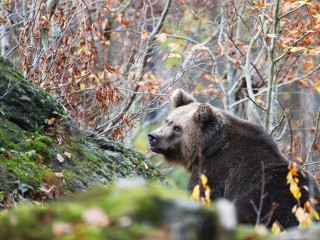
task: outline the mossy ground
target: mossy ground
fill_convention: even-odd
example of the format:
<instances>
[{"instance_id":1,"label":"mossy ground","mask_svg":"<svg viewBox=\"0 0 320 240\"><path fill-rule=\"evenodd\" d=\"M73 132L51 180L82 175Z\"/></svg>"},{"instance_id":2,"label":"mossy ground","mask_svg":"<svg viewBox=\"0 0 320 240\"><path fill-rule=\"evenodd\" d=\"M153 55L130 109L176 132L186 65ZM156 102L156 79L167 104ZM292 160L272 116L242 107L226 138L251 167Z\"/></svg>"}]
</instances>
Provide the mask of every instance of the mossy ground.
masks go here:
<instances>
[{"instance_id":1,"label":"mossy ground","mask_svg":"<svg viewBox=\"0 0 320 240\"><path fill-rule=\"evenodd\" d=\"M219 223L214 206L204 207L187 198L184 193L153 183L142 182L141 179L131 179L118 185L106 188L97 188L88 192L75 195L66 201L48 204L39 207L33 206L24 206L0 216L0 239L20 240L55 239L87 239L98 240L102 239L115 240L142 240L151 239L155 240L172 239L184 239L188 240L197 239L235 240L242 239L262 240L271 239L267 231L260 233L252 227L241 227L233 231L223 229ZM173 219L175 214L181 214L181 219ZM205 238L199 230L208 231ZM184 203L180 204L177 199Z\"/></svg>"},{"instance_id":2,"label":"mossy ground","mask_svg":"<svg viewBox=\"0 0 320 240\"><path fill-rule=\"evenodd\" d=\"M180 194L170 192L157 184L152 184L147 186L142 186L135 188L127 187L116 189L113 187L108 189L104 188L95 189L89 193L84 193L72 198L65 202L51 204L40 207L35 207L25 206L9 213L0 215L0 239L30 239L34 240L39 239L109 239L118 240L145 239L145 237L154 237L154 239L167 239L166 228L160 225L163 215L159 209L160 202L165 200L172 199ZM90 210L94 218L90 220Z\"/></svg>"}]
</instances>

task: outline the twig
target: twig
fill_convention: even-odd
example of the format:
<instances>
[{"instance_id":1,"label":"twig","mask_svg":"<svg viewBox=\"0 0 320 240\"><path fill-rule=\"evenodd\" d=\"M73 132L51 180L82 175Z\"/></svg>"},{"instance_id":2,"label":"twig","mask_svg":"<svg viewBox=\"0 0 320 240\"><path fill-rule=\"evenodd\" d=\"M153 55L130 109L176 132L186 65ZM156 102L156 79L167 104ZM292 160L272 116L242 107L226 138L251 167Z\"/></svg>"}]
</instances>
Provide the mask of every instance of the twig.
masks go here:
<instances>
[{"instance_id":1,"label":"twig","mask_svg":"<svg viewBox=\"0 0 320 240\"><path fill-rule=\"evenodd\" d=\"M283 115L282 119L280 121L274 128L271 132L271 136L273 134L276 129L280 127L282 123L285 118L285 115Z\"/></svg>"},{"instance_id":2,"label":"twig","mask_svg":"<svg viewBox=\"0 0 320 240\"><path fill-rule=\"evenodd\" d=\"M254 106L255 105L263 111L265 112L266 110L252 99L249 95L245 95L253 104L254 102Z\"/></svg>"},{"instance_id":3,"label":"twig","mask_svg":"<svg viewBox=\"0 0 320 240\"><path fill-rule=\"evenodd\" d=\"M303 4L293 9L286 13L285 13L278 18L281 19L294 12L300 8L306 5L306 3L303 3Z\"/></svg>"},{"instance_id":4,"label":"twig","mask_svg":"<svg viewBox=\"0 0 320 240\"><path fill-rule=\"evenodd\" d=\"M257 215L256 220L256 225L258 225L260 223L261 219L261 215L263 204L264 198L266 197L267 193L265 193L265 166L263 161L261 161L261 186L260 197L258 209L257 207L253 201L251 199L250 201L253 206L254 209Z\"/></svg>"},{"instance_id":5,"label":"twig","mask_svg":"<svg viewBox=\"0 0 320 240\"><path fill-rule=\"evenodd\" d=\"M305 162L306 163L302 166L307 166L305 165L309 164L309 159L312 152L312 149L317 141L318 137L319 119L320 121L320 107L319 107L316 120L315 132L313 140L309 148L308 152Z\"/></svg>"},{"instance_id":6,"label":"twig","mask_svg":"<svg viewBox=\"0 0 320 240\"><path fill-rule=\"evenodd\" d=\"M290 140L289 158L291 161L292 157L293 141L293 134L292 129L291 122L287 113L284 107L281 102L277 99L278 102L280 106L281 107L284 114L287 120L289 126Z\"/></svg>"}]
</instances>

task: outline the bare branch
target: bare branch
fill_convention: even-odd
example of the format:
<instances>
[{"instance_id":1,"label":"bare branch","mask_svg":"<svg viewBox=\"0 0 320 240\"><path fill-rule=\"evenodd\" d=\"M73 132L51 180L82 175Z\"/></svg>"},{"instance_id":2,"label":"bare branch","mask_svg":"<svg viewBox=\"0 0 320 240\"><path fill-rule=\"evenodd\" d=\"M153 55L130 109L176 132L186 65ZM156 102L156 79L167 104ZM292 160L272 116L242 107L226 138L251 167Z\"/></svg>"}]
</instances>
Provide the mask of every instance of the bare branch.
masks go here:
<instances>
[{"instance_id":1,"label":"bare branch","mask_svg":"<svg viewBox=\"0 0 320 240\"><path fill-rule=\"evenodd\" d=\"M277 38L273 37L271 41L270 45L268 49L268 60L269 64L268 81L267 102L266 104L267 116L264 123L266 129L269 133L274 127L273 126L275 121L276 115L276 97L277 91L276 78L275 63L276 65L275 58L275 54L276 40ZM279 21L280 21L279 17L280 7L280 0L276 0L274 9L273 14L273 31L272 33L276 36L278 33Z\"/></svg>"},{"instance_id":2,"label":"bare branch","mask_svg":"<svg viewBox=\"0 0 320 240\"><path fill-rule=\"evenodd\" d=\"M314 137L312 142L309 147L307 156L305 162L303 166L307 166L309 164L309 160L312 153L312 149L316 143L318 138L319 125L320 117L320 107L319 107L317 115L316 122Z\"/></svg>"},{"instance_id":3,"label":"bare branch","mask_svg":"<svg viewBox=\"0 0 320 240\"><path fill-rule=\"evenodd\" d=\"M285 17L298 10L307 4L305 3L301 3L303 4L293 9L286 13L285 13L278 18L281 19Z\"/></svg>"}]
</instances>

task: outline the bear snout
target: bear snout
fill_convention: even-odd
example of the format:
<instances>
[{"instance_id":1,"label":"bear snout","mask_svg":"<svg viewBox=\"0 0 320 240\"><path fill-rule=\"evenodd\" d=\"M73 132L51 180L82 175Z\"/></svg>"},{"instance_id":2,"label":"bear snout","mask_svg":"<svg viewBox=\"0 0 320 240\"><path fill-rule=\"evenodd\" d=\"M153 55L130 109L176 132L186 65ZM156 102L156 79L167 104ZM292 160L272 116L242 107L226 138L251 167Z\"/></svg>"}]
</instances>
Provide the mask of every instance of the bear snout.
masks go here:
<instances>
[{"instance_id":1,"label":"bear snout","mask_svg":"<svg viewBox=\"0 0 320 240\"><path fill-rule=\"evenodd\" d=\"M149 135L148 133L149 142L151 146L155 144L157 141L159 137L158 134L157 134L153 132L152 131Z\"/></svg>"}]
</instances>

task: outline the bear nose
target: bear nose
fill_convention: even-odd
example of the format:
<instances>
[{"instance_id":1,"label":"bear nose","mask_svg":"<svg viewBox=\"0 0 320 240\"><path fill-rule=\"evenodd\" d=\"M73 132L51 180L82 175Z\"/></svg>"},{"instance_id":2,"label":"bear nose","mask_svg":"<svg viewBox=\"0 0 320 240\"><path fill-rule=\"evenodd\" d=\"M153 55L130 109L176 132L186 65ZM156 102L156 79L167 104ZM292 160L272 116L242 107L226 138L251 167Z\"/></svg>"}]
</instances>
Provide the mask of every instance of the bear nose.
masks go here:
<instances>
[{"instance_id":1,"label":"bear nose","mask_svg":"<svg viewBox=\"0 0 320 240\"><path fill-rule=\"evenodd\" d=\"M148 133L149 142L151 143L155 143L158 139L159 138L157 134L152 132L149 134Z\"/></svg>"}]
</instances>

